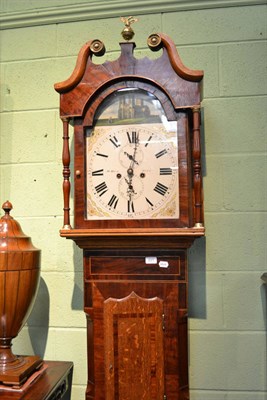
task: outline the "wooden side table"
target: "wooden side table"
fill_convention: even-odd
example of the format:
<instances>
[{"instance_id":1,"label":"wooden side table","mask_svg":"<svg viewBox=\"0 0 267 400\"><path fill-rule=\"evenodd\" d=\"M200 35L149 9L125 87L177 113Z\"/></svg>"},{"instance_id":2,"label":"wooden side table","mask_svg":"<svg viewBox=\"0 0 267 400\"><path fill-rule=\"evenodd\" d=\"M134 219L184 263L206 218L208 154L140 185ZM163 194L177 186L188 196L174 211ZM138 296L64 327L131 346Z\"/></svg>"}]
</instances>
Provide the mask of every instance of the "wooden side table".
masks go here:
<instances>
[{"instance_id":1,"label":"wooden side table","mask_svg":"<svg viewBox=\"0 0 267 400\"><path fill-rule=\"evenodd\" d=\"M44 365L43 370L38 373L30 383L24 385L19 389L9 388L11 389L0 387L0 396L1 400L71 400L71 392L73 368L73 362L44 361Z\"/></svg>"}]
</instances>

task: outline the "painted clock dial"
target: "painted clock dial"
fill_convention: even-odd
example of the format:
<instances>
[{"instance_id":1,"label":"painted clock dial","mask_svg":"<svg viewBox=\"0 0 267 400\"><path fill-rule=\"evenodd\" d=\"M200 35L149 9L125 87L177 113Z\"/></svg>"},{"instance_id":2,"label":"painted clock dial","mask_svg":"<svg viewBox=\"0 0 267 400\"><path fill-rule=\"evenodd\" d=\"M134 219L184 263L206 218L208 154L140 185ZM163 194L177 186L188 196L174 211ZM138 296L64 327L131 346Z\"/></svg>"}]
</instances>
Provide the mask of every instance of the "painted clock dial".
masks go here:
<instances>
[{"instance_id":1,"label":"painted clock dial","mask_svg":"<svg viewBox=\"0 0 267 400\"><path fill-rule=\"evenodd\" d=\"M168 121L158 100L152 95L140 89L120 90L112 96L103 106L94 128L86 128L86 158L87 192L86 196L87 206L87 219L114 219L179 218L178 154L177 127L177 121Z\"/></svg>"}]
</instances>

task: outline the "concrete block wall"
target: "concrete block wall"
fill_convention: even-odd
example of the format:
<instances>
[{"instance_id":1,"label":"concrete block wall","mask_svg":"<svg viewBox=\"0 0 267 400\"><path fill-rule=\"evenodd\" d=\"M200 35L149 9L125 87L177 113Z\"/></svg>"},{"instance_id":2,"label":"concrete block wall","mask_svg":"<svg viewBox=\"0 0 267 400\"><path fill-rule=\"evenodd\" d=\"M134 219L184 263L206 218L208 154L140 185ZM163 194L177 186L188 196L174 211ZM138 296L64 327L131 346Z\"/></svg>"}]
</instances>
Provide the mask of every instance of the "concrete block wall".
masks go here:
<instances>
[{"instance_id":1,"label":"concrete block wall","mask_svg":"<svg viewBox=\"0 0 267 400\"><path fill-rule=\"evenodd\" d=\"M197 241L190 252L189 273L189 314L190 378L191 400L267 400L266 371L266 292L260 277L267 270L266 261L266 132L267 128L266 21L267 11L263 1L221 1L221 7L217 7L216 2L170 1L165 5L173 4L169 11L163 12L158 1L150 1L151 10L134 14L140 19L135 25L136 57L157 57L146 50L146 40L149 34L158 31L166 32L174 40L184 64L190 68L205 70L203 101L203 156L206 238ZM106 58L113 59L118 57L121 26L118 16L126 15L122 1L116 17L106 9L105 17L76 19L58 23L54 15L60 15L60 10L77 4L78 8L89 2L70 0L30 1L0 0L4 28L1 32L1 74L0 203L8 199L13 203L13 216L19 220L25 233L31 236L35 246L42 250L42 270L39 290L33 310L27 324L14 342L14 352L24 354L40 354L43 358L53 360L72 360L75 365L72 400L83 400L86 380L86 341L85 318L83 311L82 264L81 251L70 241L60 238L58 232L62 225L62 167L61 163L62 129L58 114L59 96L53 89L54 83L68 78L73 70L78 52L86 41L96 38L103 40L107 49ZM19 15L38 15L47 18L26 24ZM19 21L13 25L8 25L9 18ZM201 7L205 3L210 3L208 8Z\"/></svg>"}]
</instances>

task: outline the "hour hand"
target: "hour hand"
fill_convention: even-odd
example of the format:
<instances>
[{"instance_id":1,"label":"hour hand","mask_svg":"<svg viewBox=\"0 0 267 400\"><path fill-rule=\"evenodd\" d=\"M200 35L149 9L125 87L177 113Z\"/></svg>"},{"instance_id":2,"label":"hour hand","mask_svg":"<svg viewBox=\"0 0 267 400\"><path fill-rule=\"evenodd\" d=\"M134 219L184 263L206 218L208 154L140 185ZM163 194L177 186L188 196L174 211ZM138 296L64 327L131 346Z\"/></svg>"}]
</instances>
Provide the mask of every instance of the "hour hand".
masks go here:
<instances>
[{"instance_id":1,"label":"hour hand","mask_svg":"<svg viewBox=\"0 0 267 400\"><path fill-rule=\"evenodd\" d=\"M129 152L124 151L124 154L132 161L138 165L140 164L135 160L133 156L128 153Z\"/></svg>"}]
</instances>

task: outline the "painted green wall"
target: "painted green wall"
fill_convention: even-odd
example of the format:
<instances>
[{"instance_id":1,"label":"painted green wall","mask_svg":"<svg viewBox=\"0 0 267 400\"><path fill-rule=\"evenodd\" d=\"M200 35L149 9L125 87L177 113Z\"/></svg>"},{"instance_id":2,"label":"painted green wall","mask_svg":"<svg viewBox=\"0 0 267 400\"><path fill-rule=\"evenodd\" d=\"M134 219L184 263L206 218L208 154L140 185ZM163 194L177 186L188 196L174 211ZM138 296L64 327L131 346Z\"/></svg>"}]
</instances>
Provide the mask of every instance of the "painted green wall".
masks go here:
<instances>
[{"instance_id":1,"label":"painted green wall","mask_svg":"<svg viewBox=\"0 0 267 400\"><path fill-rule=\"evenodd\" d=\"M160 1L137 2L133 13L140 19L134 26L136 34L137 57L147 56L146 41L149 34L158 31L166 32L174 40L184 64L191 69L205 70L203 101L203 159L205 204L206 238L197 242L191 250L189 303L190 327L190 378L191 400L267 400L266 371L266 293L260 277L266 270L266 170L267 83L266 72L266 8L263 1L167 1L165 12ZM75 362L73 400L83 400L86 378L85 350L86 346L85 316L83 312L82 267L81 251L70 241L60 238L58 232L62 225L62 167L61 163L62 129L58 114L59 96L53 89L53 84L69 77L74 67L79 49L88 40L98 38L105 42L108 60L118 57L121 26L118 16L131 14L129 9L120 2L60 0L1 0L2 19L1 44L1 68L0 203L8 199L14 204L13 216L19 220L25 233L31 236L34 244L42 250L42 270L40 286L34 308L27 325L14 342L15 353L38 354L49 360L71 360Z\"/></svg>"}]
</instances>

